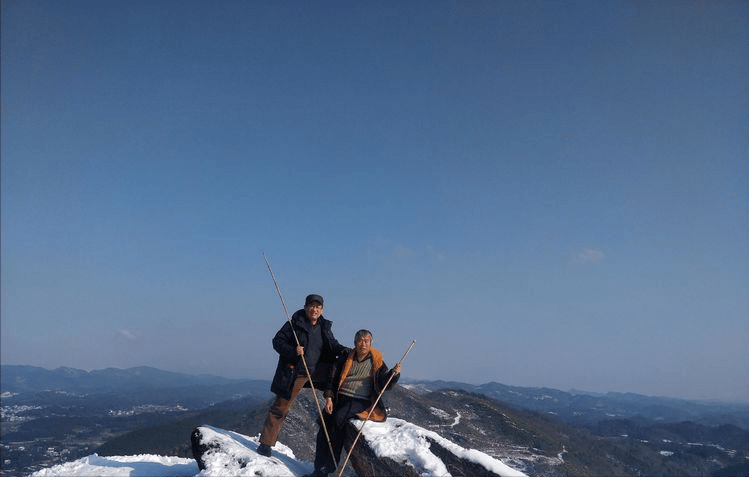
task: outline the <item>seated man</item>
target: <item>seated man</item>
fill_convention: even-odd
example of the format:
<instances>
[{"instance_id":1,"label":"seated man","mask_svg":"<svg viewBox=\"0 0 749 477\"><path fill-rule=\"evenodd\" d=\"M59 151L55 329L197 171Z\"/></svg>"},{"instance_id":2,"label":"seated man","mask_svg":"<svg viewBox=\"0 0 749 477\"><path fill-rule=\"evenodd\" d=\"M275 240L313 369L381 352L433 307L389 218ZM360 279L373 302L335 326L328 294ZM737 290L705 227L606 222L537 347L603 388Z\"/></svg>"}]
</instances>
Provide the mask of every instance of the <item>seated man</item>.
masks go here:
<instances>
[{"instance_id":1,"label":"seated man","mask_svg":"<svg viewBox=\"0 0 749 477\"><path fill-rule=\"evenodd\" d=\"M368 415L370 420L381 422L386 419L386 409L381 399L373 409L374 403L392 375L388 388L397 383L400 376L400 364L389 370L380 352L372 346L372 333L367 330L359 330L355 336L355 348L345 355L341 356L336 363L331 381L325 393L326 424L335 459L331 455L322 426L320 426L317 436L314 472L310 477L320 477L336 470L337 462L343 447L344 431L347 421L352 418L367 419Z\"/></svg>"}]
</instances>

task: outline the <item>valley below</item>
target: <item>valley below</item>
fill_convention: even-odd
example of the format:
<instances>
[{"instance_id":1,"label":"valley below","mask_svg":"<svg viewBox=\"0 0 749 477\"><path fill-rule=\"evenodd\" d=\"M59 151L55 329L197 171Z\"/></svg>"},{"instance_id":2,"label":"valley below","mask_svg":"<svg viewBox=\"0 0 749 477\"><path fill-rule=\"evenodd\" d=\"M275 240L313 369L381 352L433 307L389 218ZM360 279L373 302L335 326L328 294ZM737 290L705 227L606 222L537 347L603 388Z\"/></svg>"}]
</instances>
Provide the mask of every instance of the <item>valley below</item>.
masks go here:
<instances>
[{"instance_id":1,"label":"valley below","mask_svg":"<svg viewBox=\"0 0 749 477\"><path fill-rule=\"evenodd\" d=\"M495 383L479 386L462 383L406 381L384 397L392 415L431 430L464 447L480 450L531 476L613 475L712 476L749 474L749 411L740 404L694 402L626 394L593 395L538 388L516 388ZM127 379L75 374L73 378L55 380L55 372L36 368L3 366L0 476L28 475L38 470L91 455L131 455L150 454L192 457L189 439L192 428L206 424L254 436L259 432L271 396L268 381L182 376L148 368L110 371L129 375ZM313 460L316 409L310 392L304 391L288 417L279 440L293 449L298 459Z\"/></svg>"}]
</instances>

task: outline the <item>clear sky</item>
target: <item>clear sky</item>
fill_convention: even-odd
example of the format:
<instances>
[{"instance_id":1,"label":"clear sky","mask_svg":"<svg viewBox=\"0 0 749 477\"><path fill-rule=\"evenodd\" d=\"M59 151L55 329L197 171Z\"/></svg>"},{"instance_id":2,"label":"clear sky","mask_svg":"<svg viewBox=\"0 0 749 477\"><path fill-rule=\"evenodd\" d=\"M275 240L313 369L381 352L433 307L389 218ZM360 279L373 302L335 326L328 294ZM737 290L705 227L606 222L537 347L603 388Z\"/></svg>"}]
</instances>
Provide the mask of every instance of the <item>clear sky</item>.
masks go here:
<instances>
[{"instance_id":1,"label":"clear sky","mask_svg":"<svg viewBox=\"0 0 749 477\"><path fill-rule=\"evenodd\" d=\"M277 359L270 340L286 319L262 256L268 255L291 313L313 292L326 297L325 313L341 343L352 344L354 331L368 327L391 366L415 338L417 342L402 370L407 377L714 399L749 400L749 147L748 108L749 6L743 1L696 2L416 1L401 2L15 1L2 1L1 44L1 362L88 369L148 365L168 370L270 379Z\"/></svg>"}]
</instances>

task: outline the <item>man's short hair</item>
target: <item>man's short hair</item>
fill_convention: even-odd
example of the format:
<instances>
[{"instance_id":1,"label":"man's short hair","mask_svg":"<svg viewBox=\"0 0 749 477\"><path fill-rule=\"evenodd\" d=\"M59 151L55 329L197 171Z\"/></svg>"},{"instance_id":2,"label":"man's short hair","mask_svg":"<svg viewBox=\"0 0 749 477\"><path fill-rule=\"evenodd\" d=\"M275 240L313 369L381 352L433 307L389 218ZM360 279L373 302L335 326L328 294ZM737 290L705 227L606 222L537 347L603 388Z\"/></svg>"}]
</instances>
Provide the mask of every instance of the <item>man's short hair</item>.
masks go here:
<instances>
[{"instance_id":1,"label":"man's short hair","mask_svg":"<svg viewBox=\"0 0 749 477\"><path fill-rule=\"evenodd\" d=\"M358 341L361 337L365 336L369 336L371 340L374 337L370 331L365 329L360 329L362 330L357 331L355 335L355 341Z\"/></svg>"}]
</instances>

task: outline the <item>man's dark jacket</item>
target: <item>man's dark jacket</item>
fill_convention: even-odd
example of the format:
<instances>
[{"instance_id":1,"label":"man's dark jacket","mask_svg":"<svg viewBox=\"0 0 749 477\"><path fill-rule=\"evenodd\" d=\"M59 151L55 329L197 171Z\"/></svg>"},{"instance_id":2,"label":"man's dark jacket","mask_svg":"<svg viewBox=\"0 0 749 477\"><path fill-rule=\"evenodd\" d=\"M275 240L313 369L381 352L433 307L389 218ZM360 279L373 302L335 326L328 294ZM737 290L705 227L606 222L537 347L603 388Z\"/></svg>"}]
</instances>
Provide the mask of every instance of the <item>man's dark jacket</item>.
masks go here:
<instances>
[{"instance_id":1,"label":"man's dark jacket","mask_svg":"<svg viewBox=\"0 0 749 477\"><path fill-rule=\"evenodd\" d=\"M272 340L273 347L280 355L271 386L271 391L281 397L290 399L294 380L297 376L306 374L301 357L296 352L296 341L293 334L295 330L300 346L306 347L309 340L307 329L310 325L303 308L294 313L290 320L285 323ZM332 322L320 316L317 326L321 326L322 346L321 354L318 363L307 363L316 370L313 378L315 386L323 389L329 376L329 372L338 357L347 353L349 349L338 342L332 334Z\"/></svg>"}]
</instances>

